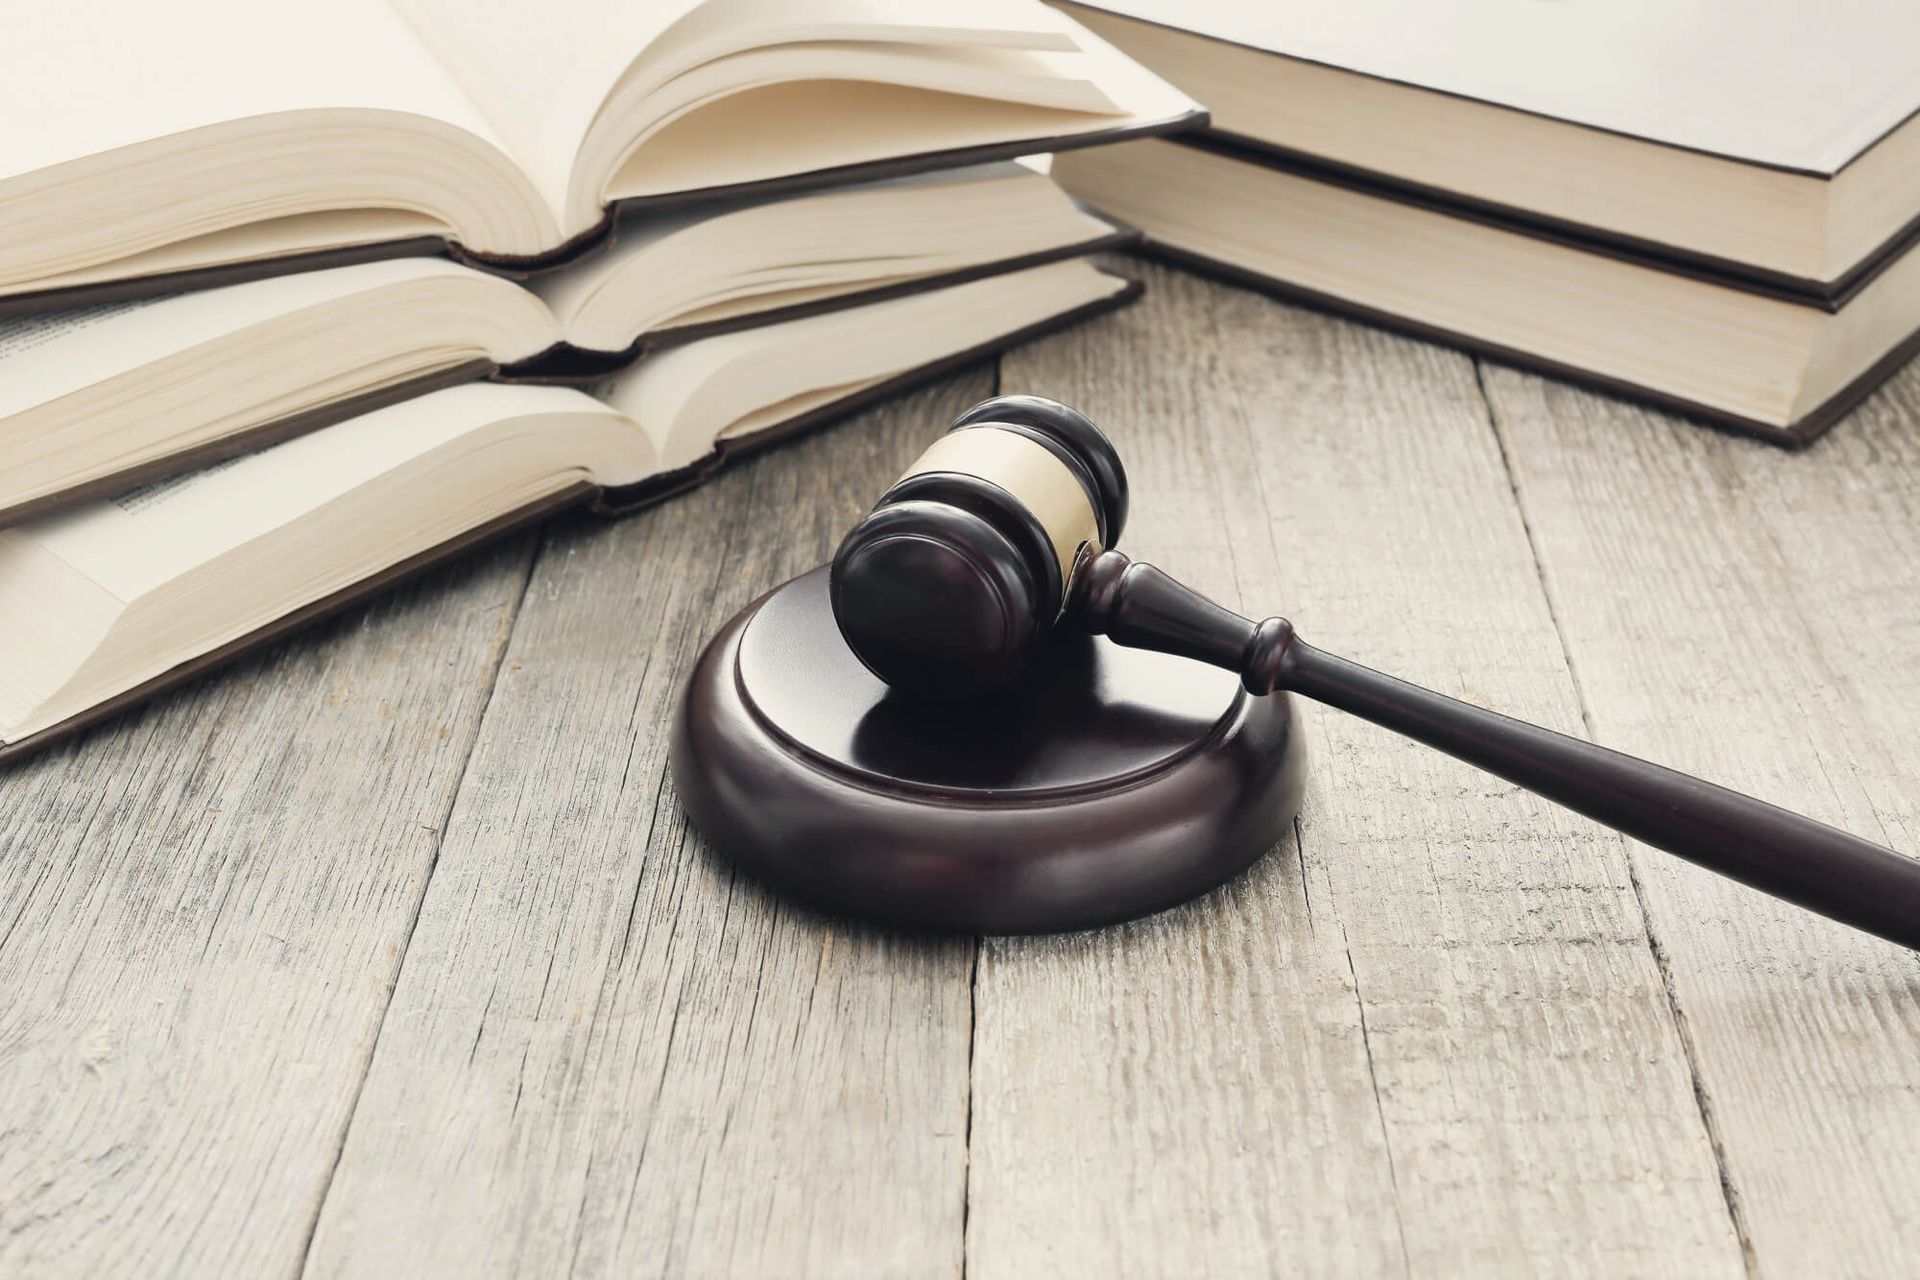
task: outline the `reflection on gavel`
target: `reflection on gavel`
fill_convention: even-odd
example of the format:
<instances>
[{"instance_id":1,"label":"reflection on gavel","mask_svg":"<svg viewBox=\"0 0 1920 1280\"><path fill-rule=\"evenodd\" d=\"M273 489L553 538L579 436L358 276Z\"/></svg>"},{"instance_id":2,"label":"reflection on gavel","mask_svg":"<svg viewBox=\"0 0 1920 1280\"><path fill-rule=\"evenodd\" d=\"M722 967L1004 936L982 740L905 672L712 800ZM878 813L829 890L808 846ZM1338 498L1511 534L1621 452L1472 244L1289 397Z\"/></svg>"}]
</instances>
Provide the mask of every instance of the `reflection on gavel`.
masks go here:
<instances>
[{"instance_id":1,"label":"reflection on gavel","mask_svg":"<svg viewBox=\"0 0 1920 1280\"><path fill-rule=\"evenodd\" d=\"M1112 445L1088 419L1064 405L1035 397L1003 395L965 413L848 534L832 561L831 594L836 620L851 650L876 676L903 693L937 700L981 696L1013 681L1036 645L1057 625L1105 635L1118 644L1169 653L1235 671L1252 696L1283 690L1344 710L1466 761L1625 834L1768 893L1908 947L1920 947L1920 862L1811 819L1656 764L1457 701L1312 647L1281 617L1251 622L1114 549L1125 522L1129 496L1125 472Z\"/></svg>"}]
</instances>

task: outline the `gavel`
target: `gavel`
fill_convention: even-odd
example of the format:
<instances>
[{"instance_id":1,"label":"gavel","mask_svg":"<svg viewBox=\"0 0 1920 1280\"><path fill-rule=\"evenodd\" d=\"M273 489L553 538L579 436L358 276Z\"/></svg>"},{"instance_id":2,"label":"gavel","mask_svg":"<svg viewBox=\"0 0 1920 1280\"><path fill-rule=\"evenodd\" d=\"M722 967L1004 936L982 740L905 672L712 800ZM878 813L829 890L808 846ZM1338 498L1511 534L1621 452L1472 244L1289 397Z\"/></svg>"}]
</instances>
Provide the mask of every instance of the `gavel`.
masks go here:
<instances>
[{"instance_id":1,"label":"gavel","mask_svg":"<svg viewBox=\"0 0 1920 1280\"><path fill-rule=\"evenodd\" d=\"M1033 396L1000 396L963 413L847 535L831 563L829 589L834 618L847 645L869 671L901 694L932 701L983 697L1014 681L1051 630L1069 628L1231 670L1251 696L1289 691L1413 738L1657 848L1785 900L1907 947L1920 947L1920 863L1828 825L1660 765L1458 701L1311 646L1282 617L1248 620L1115 549L1130 505L1126 475L1117 451L1094 423L1067 406Z\"/></svg>"}]
</instances>

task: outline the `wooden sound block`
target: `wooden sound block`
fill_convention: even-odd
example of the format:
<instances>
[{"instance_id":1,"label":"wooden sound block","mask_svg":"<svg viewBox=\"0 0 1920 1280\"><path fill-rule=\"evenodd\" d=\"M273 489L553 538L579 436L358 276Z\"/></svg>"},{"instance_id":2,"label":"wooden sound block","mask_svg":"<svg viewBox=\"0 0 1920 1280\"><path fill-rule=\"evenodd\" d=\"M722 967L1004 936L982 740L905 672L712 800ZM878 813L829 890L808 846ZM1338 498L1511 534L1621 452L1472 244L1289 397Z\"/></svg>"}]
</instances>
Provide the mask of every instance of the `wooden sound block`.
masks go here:
<instances>
[{"instance_id":1,"label":"wooden sound block","mask_svg":"<svg viewBox=\"0 0 1920 1280\"><path fill-rule=\"evenodd\" d=\"M860 664L838 635L823 567L773 590L739 614L710 643L691 676L676 718L670 758L679 795L695 825L720 853L782 892L827 910L896 926L987 933L1028 933L1089 927L1151 913L1209 891L1244 870L1283 839L1300 804L1304 751L1286 694L1252 697L1226 671L1081 635L1053 637L1022 686L990 699L932 704L895 695Z\"/></svg>"}]
</instances>

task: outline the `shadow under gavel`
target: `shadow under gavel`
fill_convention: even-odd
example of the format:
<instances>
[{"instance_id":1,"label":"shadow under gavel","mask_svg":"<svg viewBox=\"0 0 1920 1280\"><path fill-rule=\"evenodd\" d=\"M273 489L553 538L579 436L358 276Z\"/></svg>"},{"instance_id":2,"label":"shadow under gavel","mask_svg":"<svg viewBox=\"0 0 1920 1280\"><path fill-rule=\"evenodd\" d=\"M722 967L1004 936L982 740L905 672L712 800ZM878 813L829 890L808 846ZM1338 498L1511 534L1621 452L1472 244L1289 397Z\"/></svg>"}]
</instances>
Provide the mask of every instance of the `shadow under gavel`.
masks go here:
<instances>
[{"instance_id":1,"label":"shadow under gavel","mask_svg":"<svg viewBox=\"0 0 1920 1280\"><path fill-rule=\"evenodd\" d=\"M1123 645L1175 654L1236 672L1254 696L1282 689L1347 712L1443 751L1643 842L1747 885L1907 947L1920 948L1920 863L1831 826L1663 766L1465 703L1324 652L1299 639L1286 619L1251 621L1208 600L1154 568L1110 549L1091 556L1076 570L1064 620Z\"/></svg>"},{"instance_id":2,"label":"shadow under gavel","mask_svg":"<svg viewBox=\"0 0 1920 1280\"><path fill-rule=\"evenodd\" d=\"M1905 946L1920 948L1920 863L1824 824L1665 767L1467 704L1328 654L1300 640L1284 618L1249 621L1116 550L1130 501L1126 473L1117 452L1098 427L1070 407L1037 397L1014 395L992 399L964 413L846 536L834 558L831 587L835 620L851 652L894 690L953 702L983 695L1017 677L1044 636L1077 631L1227 669L1256 697L1281 689L1342 710L1439 749L1637 839L1756 888Z\"/></svg>"}]
</instances>

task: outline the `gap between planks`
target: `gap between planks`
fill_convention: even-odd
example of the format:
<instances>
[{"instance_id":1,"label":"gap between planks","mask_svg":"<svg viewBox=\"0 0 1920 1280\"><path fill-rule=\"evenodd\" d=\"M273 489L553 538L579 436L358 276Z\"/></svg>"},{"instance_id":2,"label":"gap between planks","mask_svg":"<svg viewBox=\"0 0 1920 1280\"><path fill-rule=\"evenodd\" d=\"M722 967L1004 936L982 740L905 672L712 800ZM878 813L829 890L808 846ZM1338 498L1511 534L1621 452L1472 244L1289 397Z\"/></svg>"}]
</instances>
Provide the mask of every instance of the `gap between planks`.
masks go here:
<instances>
[{"instance_id":1,"label":"gap between planks","mask_svg":"<svg viewBox=\"0 0 1920 1280\"><path fill-rule=\"evenodd\" d=\"M1757 1253L1730 1168L1724 1138L1701 1067L1699 1046L1679 998L1667 949L1661 942L1647 904L1645 887L1635 859L1625 859L1634 899L1683 1054L1700 1117L1718 1173L1722 1197L1748 1276L1759 1276ZM1587 691L1579 674L1563 622L1561 608L1544 565L1538 537L1514 467L1511 450L1496 407L1486 385L1484 360L1476 355L1471 357L1474 380L1524 534L1539 587L1568 675L1586 739L1596 741L1595 723Z\"/></svg>"},{"instance_id":2,"label":"gap between planks","mask_svg":"<svg viewBox=\"0 0 1920 1280\"><path fill-rule=\"evenodd\" d=\"M549 537L550 517L537 525L531 550L520 563L517 587L497 629L486 674L485 689L467 748L439 818L428 864L411 908L407 926L394 967L394 979L388 987L373 1034L369 1039L352 1098L338 1131L327 1175L314 1202L302 1235L298 1273L305 1274L318 1225L330 1193L377 1049L421 914L444 845L448 823L461 796L470 764L484 731L488 712L536 569Z\"/></svg>"}]
</instances>

